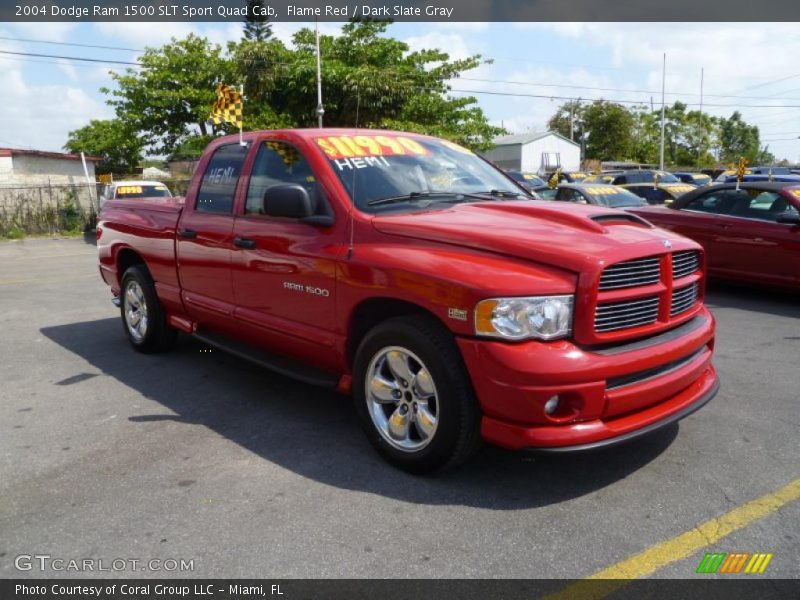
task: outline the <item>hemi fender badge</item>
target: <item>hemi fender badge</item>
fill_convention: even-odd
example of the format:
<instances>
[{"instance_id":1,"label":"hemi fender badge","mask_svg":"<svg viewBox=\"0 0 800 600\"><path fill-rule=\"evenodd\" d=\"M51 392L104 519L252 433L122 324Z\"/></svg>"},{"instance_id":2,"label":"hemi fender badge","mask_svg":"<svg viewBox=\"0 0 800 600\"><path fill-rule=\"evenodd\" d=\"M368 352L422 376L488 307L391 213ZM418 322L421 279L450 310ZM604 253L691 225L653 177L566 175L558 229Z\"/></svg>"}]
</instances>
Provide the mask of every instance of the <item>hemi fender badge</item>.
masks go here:
<instances>
[{"instance_id":1,"label":"hemi fender badge","mask_svg":"<svg viewBox=\"0 0 800 600\"><path fill-rule=\"evenodd\" d=\"M468 317L468 313L467 310L454 308L448 308L448 318L461 321L467 321Z\"/></svg>"}]
</instances>

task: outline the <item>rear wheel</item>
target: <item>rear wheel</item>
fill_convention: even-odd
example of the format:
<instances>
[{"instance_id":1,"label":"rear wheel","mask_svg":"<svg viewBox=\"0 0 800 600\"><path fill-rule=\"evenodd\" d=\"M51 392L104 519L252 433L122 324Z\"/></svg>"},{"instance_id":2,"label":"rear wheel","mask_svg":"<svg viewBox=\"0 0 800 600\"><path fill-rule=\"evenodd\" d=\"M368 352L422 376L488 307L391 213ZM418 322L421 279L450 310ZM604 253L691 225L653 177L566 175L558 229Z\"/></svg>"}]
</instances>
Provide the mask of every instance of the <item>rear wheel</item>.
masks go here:
<instances>
[{"instance_id":1,"label":"rear wheel","mask_svg":"<svg viewBox=\"0 0 800 600\"><path fill-rule=\"evenodd\" d=\"M431 318L420 316L391 319L370 331L360 345L356 355L354 373L354 400L362 425L370 440L383 457L398 468L415 473L426 473L457 465L471 457L480 445L480 412L463 362L450 333Z\"/></svg>"},{"instance_id":2,"label":"rear wheel","mask_svg":"<svg viewBox=\"0 0 800 600\"><path fill-rule=\"evenodd\" d=\"M144 353L164 352L173 346L178 332L167 325L166 314L158 299L152 279L144 267L137 264L128 268L123 275L121 286L121 301L120 305L123 328L130 343L137 350Z\"/></svg>"}]
</instances>

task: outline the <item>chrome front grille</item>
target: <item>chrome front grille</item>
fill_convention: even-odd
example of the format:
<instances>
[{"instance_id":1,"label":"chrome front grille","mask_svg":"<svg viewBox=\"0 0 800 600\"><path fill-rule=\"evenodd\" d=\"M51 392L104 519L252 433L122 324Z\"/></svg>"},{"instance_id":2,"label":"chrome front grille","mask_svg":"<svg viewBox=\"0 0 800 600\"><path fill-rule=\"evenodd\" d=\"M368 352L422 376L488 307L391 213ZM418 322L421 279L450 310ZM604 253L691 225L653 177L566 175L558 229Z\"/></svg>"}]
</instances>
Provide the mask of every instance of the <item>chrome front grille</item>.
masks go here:
<instances>
[{"instance_id":1,"label":"chrome front grille","mask_svg":"<svg viewBox=\"0 0 800 600\"><path fill-rule=\"evenodd\" d=\"M677 279L691 274L695 272L699 269L699 256L697 252L692 250L687 251L677 252L672 255L673 271L673 279Z\"/></svg>"},{"instance_id":2,"label":"chrome front grille","mask_svg":"<svg viewBox=\"0 0 800 600\"><path fill-rule=\"evenodd\" d=\"M603 304L597 306L595 318L595 332L608 332L651 324L656 322L659 309L659 296L650 297Z\"/></svg>"},{"instance_id":3,"label":"chrome front grille","mask_svg":"<svg viewBox=\"0 0 800 600\"><path fill-rule=\"evenodd\" d=\"M692 285L673 290L671 304L670 315L673 317L686 311L696 303L698 294L698 285L695 281Z\"/></svg>"},{"instance_id":4,"label":"chrome front grille","mask_svg":"<svg viewBox=\"0 0 800 600\"><path fill-rule=\"evenodd\" d=\"M599 287L600 291L632 287L637 287L657 283L660 278L660 257L656 256L621 262L607 267L603 272L600 279Z\"/></svg>"}]
</instances>

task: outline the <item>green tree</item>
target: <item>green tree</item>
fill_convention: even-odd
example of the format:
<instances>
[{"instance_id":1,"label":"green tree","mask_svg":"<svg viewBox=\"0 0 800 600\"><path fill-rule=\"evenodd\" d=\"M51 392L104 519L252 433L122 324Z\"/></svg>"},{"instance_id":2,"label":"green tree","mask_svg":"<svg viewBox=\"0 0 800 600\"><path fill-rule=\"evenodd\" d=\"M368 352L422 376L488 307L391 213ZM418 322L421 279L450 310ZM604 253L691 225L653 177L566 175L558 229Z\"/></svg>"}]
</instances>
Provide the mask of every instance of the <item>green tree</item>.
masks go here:
<instances>
[{"instance_id":1,"label":"green tree","mask_svg":"<svg viewBox=\"0 0 800 600\"><path fill-rule=\"evenodd\" d=\"M243 37L248 40L262 42L267 40L272 37L272 30L271 26L268 22L268 17L262 15L264 11L264 5L263 0L248 0L247 5L248 13L243 28Z\"/></svg>"},{"instance_id":2,"label":"green tree","mask_svg":"<svg viewBox=\"0 0 800 600\"><path fill-rule=\"evenodd\" d=\"M119 119L112 120L93 120L87 125L79 129L69 132L64 149L74 153L84 152L88 155L99 156L104 159L95 166L97 174L116 173L122 174L133 172L141 160L144 143L138 136L136 131Z\"/></svg>"},{"instance_id":3,"label":"green tree","mask_svg":"<svg viewBox=\"0 0 800 600\"><path fill-rule=\"evenodd\" d=\"M583 114L583 122L587 134L585 155L589 159L605 160L626 159L630 157L634 149L633 133L635 120L631 112L621 105L608 101L598 100L585 107Z\"/></svg>"},{"instance_id":4,"label":"green tree","mask_svg":"<svg viewBox=\"0 0 800 600\"><path fill-rule=\"evenodd\" d=\"M723 119L720 124L719 140L721 161L727 163L736 163L740 157L745 157L750 164L757 164L760 150L759 129L744 122L740 113L736 111L727 119Z\"/></svg>"},{"instance_id":5,"label":"green tree","mask_svg":"<svg viewBox=\"0 0 800 600\"><path fill-rule=\"evenodd\" d=\"M168 154L178 145L199 131L202 136L212 132L206 123L215 98L216 83L231 81L232 63L223 56L221 47L210 43L207 39L191 34L184 39L172 41L161 48L147 48L138 60L142 65L140 69L128 69L122 74L111 72L118 88L111 90L104 88L100 90L111 95L108 103L115 108L117 118L139 132L145 144L152 153Z\"/></svg>"},{"instance_id":6,"label":"green tree","mask_svg":"<svg viewBox=\"0 0 800 600\"><path fill-rule=\"evenodd\" d=\"M461 60L450 60L449 55L439 50L411 51L407 44L385 35L389 23L374 21L356 21L344 25L340 36L321 36L324 124L328 127L388 127L443 136L473 148L482 149L490 147L492 138L505 131L491 125L473 97L450 97L448 81L481 64L481 57L477 55ZM272 40L265 43L243 42L230 48L239 78L246 81L249 114L254 115L257 124L311 127L317 125L316 42L314 30L304 28L293 36L293 48L285 48L280 42Z\"/></svg>"},{"instance_id":7,"label":"green tree","mask_svg":"<svg viewBox=\"0 0 800 600\"><path fill-rule=\"evenodd\" d=\"M584 118L585 106L578 100L568 101L561 105L553 116L548 120L548 129L557 133L569 139L578 140L583 139L585 132L586 134Z\"/></svg>"}]
</instances>

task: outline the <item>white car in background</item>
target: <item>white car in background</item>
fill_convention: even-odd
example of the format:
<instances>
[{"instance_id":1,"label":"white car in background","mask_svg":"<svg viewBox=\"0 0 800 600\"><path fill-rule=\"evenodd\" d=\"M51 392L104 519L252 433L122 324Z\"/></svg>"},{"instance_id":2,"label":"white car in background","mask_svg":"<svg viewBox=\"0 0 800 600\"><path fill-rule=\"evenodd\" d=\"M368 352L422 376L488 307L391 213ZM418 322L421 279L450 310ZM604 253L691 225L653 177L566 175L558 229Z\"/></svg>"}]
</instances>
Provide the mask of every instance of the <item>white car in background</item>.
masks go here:
<instances>
[{"instance_id":1,"label":"white car in background","mask_svg":"<svg viewBox=\"0 0 800 600\"><path fill-rule=\"evenodd\" d=\"M172 197L172 194L165 184L157 181L128 180L114 182L105 186L101 199L101 206L107 199L130 199L160 197Z\"/></svg>"}]
</instances>

